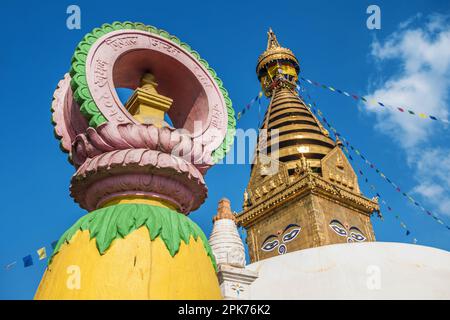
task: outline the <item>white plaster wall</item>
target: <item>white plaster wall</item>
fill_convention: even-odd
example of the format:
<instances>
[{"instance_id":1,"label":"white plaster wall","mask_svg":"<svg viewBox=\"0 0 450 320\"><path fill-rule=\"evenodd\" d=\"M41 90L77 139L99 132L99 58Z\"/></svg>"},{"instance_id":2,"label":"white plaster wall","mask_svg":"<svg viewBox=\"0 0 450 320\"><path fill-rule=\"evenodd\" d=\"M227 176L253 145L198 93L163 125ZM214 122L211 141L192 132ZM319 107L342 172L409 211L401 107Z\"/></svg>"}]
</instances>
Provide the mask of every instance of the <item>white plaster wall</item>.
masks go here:
<instances>
[{"instance_id":1,"label":"white plaster wall","mask_svg":"<svg viewBox=\"0 0 450 320\"><path fill-rule=\"evenodd\" d=\"M450 252L434 248L416 245L399 243L366 242L363 243L338 244L303 250L289 253L250 264L246 268L258 272L259 276L250 287L250 299L450 299Z\"/></svg>"}]
</instances>

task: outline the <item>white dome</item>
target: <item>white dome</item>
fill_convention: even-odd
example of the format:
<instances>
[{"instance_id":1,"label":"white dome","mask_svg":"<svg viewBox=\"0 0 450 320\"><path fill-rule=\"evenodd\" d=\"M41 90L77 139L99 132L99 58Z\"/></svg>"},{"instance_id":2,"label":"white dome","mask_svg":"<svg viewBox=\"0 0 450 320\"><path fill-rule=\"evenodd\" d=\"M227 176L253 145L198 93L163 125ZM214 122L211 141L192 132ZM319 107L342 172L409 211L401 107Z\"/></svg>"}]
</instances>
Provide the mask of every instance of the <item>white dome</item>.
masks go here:
<instances>
[{"instance_id":1,"label":"white dome","mask_svg":"<svg viewBox=\"0 0 450 320\"><path fill-rule=\"evenodd\" d=\"M302 250L267 259L248 265L246 269L258 272L259 276L250 286L250 299L450 299L450 253L443 250L417 245L397 243L367 242L365 243L338 244Z\"/></svg>"}]
</instances>

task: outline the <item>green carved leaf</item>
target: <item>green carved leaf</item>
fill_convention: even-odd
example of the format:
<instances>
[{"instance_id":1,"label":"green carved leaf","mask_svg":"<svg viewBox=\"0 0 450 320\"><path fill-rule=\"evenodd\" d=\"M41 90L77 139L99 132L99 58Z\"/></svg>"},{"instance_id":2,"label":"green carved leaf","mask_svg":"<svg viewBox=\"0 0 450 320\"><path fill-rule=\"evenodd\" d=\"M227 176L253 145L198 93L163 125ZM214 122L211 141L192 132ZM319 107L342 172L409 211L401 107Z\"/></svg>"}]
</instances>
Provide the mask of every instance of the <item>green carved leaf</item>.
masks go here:
<instances>
[{"instance_id":1,"label":"green carved leaf","mask_svg":"<svg viewBox=\"0 0 450 320\"><path fill-rule=\"evenodd\" d=\"M63 243L70 243L72 238L78 230L84 231L85 230L89 231L91 239L95 239L98 251L102 255L106 252L115 239L127 237L127 235L143 226L147 227L152 242L157 236L161 238L172 257L178 253L182 240L185 244L189 244L191 235L196 240L200 237L207 254L216 270L217 270L216 263L207 239L202 230L191 220L186 216L173 210L165 208L143 204L119 204L96 210L82 217L69 229L65 232L59 240L52 256L49 260L49 265L53 258L59 251Z\"/></svg>"}]
</instances>

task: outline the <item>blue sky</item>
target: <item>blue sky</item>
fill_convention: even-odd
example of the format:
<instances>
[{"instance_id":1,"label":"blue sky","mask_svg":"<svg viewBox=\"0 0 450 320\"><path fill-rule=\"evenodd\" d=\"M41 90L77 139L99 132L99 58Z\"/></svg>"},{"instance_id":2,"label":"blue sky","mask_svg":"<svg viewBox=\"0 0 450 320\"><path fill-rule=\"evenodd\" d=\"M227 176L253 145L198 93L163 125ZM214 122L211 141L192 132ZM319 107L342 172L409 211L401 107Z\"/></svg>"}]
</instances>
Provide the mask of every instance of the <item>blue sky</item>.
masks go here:
<instances>
[{"instance_id":1,"label":"blue sky","mask_svg":"<svg viewBox=\"0 0 450 320\"><path fill-rule=\"evenodd\" d=\"M408 105L415 110L446 117L449 110L450 38L450 21L444 16L450 14L449 1L376 1L381 9L381 30L367 30L366 25L368 1L287 1L281 2L187 1L153 2L128 0L97 3L90 1L32 1L28 4L1 0L0 8L4 38L0 52L2 111L0 173L2 185L0 198L2 203L0 231L0 299L32 299L45 268L45 261L37 261L36 250L51 243L85 213L69 196L68 188L73 169L59 149L50 122L50 104L56 84L68 70L73 50L84 34L105 22L122 21L138 21L164 29L188 43L206 59L222 79L238 111L260 91L255 72L256 58L266 47L266 31L271 26L282 44L292 49L299 59L303 76L358 94L373 96L386 103ZM319 88L307 87L309 92L332 124L388 176L446 222L450 224L450 186L449 127L439 123L363 106L348 98ZM384 221L373 219L376 236L379 241L412 242L415 237L419 244L450 250L450 232L409 203L388 184L377 176L359 160L358 164L412 232L408 237L392 214L384 210ZM249 177L249 165L217 165L205 176L210 191L206 203L190 216L209 235L218 200L225 196L229 198L235 211L240 211L243 193ZM81 7L81 30L67 30L66 25L66 9L71 3ZM254 108L238 122L238 127L247 129L257 126L258 110ZM25 269L22 265L22 256L33 254L35 265ZM361 180L361 188L369 198L375 193ZM17 260L17 266L7 272L2 266Z\"/></svg>"}]
</instances>

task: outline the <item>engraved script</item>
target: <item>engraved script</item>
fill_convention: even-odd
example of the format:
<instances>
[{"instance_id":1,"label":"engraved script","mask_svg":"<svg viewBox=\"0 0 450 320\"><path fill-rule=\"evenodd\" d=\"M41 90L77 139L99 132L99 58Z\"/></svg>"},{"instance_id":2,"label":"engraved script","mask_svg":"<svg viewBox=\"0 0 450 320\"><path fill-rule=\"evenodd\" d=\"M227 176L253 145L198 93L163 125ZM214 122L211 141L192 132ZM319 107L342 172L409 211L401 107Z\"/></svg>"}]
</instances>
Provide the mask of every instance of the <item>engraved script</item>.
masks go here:
<instances>
[{"instance_id":1,"label":"engraved script","mask_svg":"<svg viewBox=\"0 0 450 320\"><path fill-rule=\"evenodd\" d=\"M108 63L98 58L96 61L94 69L94 82L97 86L102 87L107 83L107 67Z\"/></svg>"},{"instance_id":2,"label":"engraved script","mask_svg":"<svg viewBox=\"0 0 450 320\"><path fill-rule=\"evenodd\" d=\"M151 45L154 47L166 52L174 56L175 56L180 53L180 51L174 47L160 40L152 38L149 39Z\"/></svg>"},{"instance_id":3,"label":"engraved script","mask_svg":"<svg viewBox=\"0 0 450 320\"><path fill-rule=\"evenodd\" d=\"M118 38L111 40L113 39L108 39L106 40L106 44L112 47L114 51L118 51L117 50L125 47L132 46L137 44L137 36L125 36L123 37Z\"/></svg>"}]
</instances>

